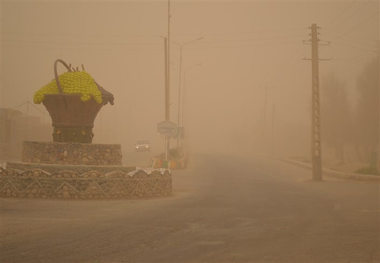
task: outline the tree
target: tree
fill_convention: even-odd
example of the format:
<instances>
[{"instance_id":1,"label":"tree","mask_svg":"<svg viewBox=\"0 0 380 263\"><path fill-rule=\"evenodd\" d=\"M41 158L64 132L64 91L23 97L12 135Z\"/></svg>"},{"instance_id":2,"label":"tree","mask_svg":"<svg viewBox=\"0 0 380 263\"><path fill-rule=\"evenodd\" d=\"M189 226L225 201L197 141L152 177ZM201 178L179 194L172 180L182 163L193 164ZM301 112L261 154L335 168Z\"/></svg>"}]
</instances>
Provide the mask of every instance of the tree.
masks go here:
<instances>
[{"instance_id":1,"label":"tree","mask_svg":"<svg viewBox=\"0 0 380 263\"><path fill-rule=\"evenodd\" d=\"M321 118L322 140L325 145L335 148L336 157L339 161L344 162L344 149L345 143L351 140L350 128L352 120L352 110L349 104L345 84L341 81L332 73L331 73L322 80L321 91Z\"/></svg>"},{"instance_id":2,"label":"tree","mask_svg":"<svg viewBox=\"0 0 380 263\"><path fill-rule=\"evenodd\" d=\"M375 154L378 148L380 129L379 131L380 112L379 102L380 92L379 79L380 73L379 62L379 58L377 57L370 62L363 70L359 77L358 77L356 85L358 94L358 98L356 112L356 141L364 151L367 161L371 161L376 160Z\"/></svg>"}]
</instances>

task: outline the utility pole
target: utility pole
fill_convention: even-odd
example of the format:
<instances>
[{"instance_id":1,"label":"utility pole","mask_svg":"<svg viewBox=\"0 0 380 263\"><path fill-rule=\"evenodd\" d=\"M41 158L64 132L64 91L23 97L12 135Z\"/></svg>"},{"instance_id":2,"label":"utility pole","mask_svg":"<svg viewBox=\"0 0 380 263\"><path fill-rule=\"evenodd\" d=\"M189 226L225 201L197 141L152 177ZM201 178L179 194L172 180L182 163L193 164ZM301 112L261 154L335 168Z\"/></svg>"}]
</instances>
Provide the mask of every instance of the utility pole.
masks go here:
<instances>
[{"instance_id":1,"label":"utility pole","mask_svg":"<svg viewBox=\"0 0 380 263\"><path fill-rule=\"evenodd\" d=\"M178 95L178 101L177 105L178 109L177 122L178 131L179 133L180 126L180 122L181 104L181 93L182 89L181 85L182 79L182 54L183 46L185 45L180 45L180 52L179 69L179 78ZM177 150L180 146L180 134L177 134Z\"/></svg>"},{"instance_id":2,"label":"utility pole","mask_svg":"<svg viewBox=\"0 0 380 263\"><path fill-rule=\"evenodd\" d=\"M168 49L167 41L167 37L164 37L164 55L165 83L165 120L168 121L170 116L169 113L169 96L168 77L168 62L167 47ZM168 142L168 138L169 137L165 136L164 143L165 158L166 162L168 159L168 145L167 140Z\"/></svg>"},{"instance_id":3,"label":"utility pole","mask_svg":"<svg viewBox=\"0 0 380 263\"><path fill-rule=\"evenodd\" d=\"M275 152L275 116L276 108L275 110L275 105L273 102L272 108L272 112L271 129L271 138L272 136L271 142L272 140L271 145L271 155L273 159Z\"/></svg>"},{"instance_id":4,"label":"utility pole","mask_svg":"<svg viewBox=\"0 0 380 263\"><path fill-rule=\"evenodd\" d=\"M165 46L166 72L166 79L165 98L165 119L166 121L170 121L170 20L171 16L170 11L170 0L168 0L168 19L167 24L168 22L168 27L167 38L165 38ZM169 136L165 136L165 158L167 162L170 148L170 138Z\"/></svg>"},{"instance_id":5,"label":"utility pole","mask_svg":"<svg viewBox=\"0 0 380 263\"><path fill-rule=\"evenodd\" d=\"M311 112L311 151L312 173L312 177L314 181L322 181L322 168L321 145L321 124L320 107L319 84L319 61L324 60L331 60L329 59L319 59L318 48L321 43L318 37L319 33L318 32L319 27L315 24L312 24L310 28L311 30L311 39L308 41L304 41L304 43L311 43L311 59L303 59L306 60L311 60L312 68L312 81ZM327 45L330 43L328 41Z\"/></svg>"},{"instance_id":6,"label":"utility pole","mask_svg":"<svg viewBox=\"0 0 380 263\"><path fill-rule=\"evenodd\" d=\"M376 166L375 166L379 174L380 172L380 87L379 87L377 95L377 101L376 99L377 105L377 125L378 123L377 132L377 136L376 140L377 140L376 158ZM380 62L380 41L378 41L377 50L377 60L379 64ZM379 71L379 77L380 75L380 68L378 69ZM380 6L380 1L379 3L379 8ZM380 84L380 83L378 83L379 86ZM379 81L380 82L380 78Z\"/></svg>"},{"instance_id":7,"label":"utility pole","mask_svg":"<svg viewBox=\"0 0 380 263\"><path fill-rule=\"evenodd\" d=\"M319 40L318 37L318 28L316 24L312 24L311 29L311 48L312 62L312 113L311 146L312 170L312 176L313 180L318 181L322 181L322 171L321 148L321 129L320 125L321 121L320 116L320 107L319 84L319 68L318 45Z\"/></svg>"},{"instance_id":8,"label":"utility pole","mask_svg":"<svg viewBox=\"0 0 380 263\"><path fill-rule=\"evenodd\" d=\"M268 141L266 133L267 129L267 121L266 117L267 113L267 106L268 90L268 86L265 86L264 92L264 102L261 115L260 118L260 125L261 127L259 133L260 131L260 142L263 143L259 145L261 151L265 154L267 153L268 145Z\"/></svg>"},{"instance_id":9,"label":"utility pole","mask_svg":"<svg viewBox=\"0 0 380 263\"><path fill-rule=\"evenodd\" d=\"M170 94L169 83L168 64L169 64L168 59L168 44L167 37L164 37L164 43L165 69L165 120L168 121L170 120Z\"/></svg>"},{"instance_id":10,"label":"utility pole","mask_svg":"<svg viewBox=\"0 0 380 263\"><path fill-rule=\"evenodd\" d=\"M264 121L263 128L264 126L264 135L266 131L266 122L267 108L268 92L268 86L266 86L265 89L264 105L263 119Z\"/></svg>"},{"instance_id":11,"label":"utility pole","mask_svg":"<svg viewBox=\"0 0 380 263\"><path fill-rule=\"evenodd\" d=\"M167 65L166 63L167 71L167 79L166 98L166 109L165 120L168 121L170 120L170 21L171 17L170 8L170 0L168 0L168 19L167 24L168 22L167 41L167 55L166 53L167 59Z\"/></svg>"}]
</instances>

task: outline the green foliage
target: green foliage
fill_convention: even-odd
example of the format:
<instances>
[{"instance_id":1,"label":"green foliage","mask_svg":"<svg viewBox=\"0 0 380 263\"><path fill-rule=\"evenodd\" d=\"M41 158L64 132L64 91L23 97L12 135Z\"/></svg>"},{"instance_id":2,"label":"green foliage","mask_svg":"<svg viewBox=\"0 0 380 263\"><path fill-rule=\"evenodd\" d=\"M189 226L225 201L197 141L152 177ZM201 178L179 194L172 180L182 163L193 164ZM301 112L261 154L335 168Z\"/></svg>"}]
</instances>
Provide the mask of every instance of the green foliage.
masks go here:
<instances>
[{"instance_id":1,"label":"green foliage","mask_svg":"<svg viewBox=\"0 0 380 263\"><path fill-rule=\"evenodd\" d=\"M380 70L379 65L379 59L375 59L365 67L357 81L358 100L357 107L357 113L355 123L356 121L356 127L358 127L357 136L357 141L362 145L367 147L373 151L372 146L376 147L376 143L378 139L380 133L379 128L379 98L380 94L379 75Z\"/></svg>"},{"instance_id":2,"label":"green foliage","mask_svg":"<svg viewBox=\"0 0 380 263\"><path fill-rule=\"evenodd\" d=\"M321 89L321 125L323 140L330 147L335 149L336 156L340 161L344 162L344 145L350 141L352 137L352 108L348 100L346 85L333 74L330 74L322 80Z\"/></svg>"},{"instance_id":3,"label":"green foliage","mask_svg":"<svg viewBox=\"0 0 380 263\"><path fill-rule=\"evenodd\" d=\"M362 174L373 175L380 175L380 172L375 168L377 167L364 167L362 168L361 168L357 170L356 169L356 173Z\"/></svg>"}]
</instances>

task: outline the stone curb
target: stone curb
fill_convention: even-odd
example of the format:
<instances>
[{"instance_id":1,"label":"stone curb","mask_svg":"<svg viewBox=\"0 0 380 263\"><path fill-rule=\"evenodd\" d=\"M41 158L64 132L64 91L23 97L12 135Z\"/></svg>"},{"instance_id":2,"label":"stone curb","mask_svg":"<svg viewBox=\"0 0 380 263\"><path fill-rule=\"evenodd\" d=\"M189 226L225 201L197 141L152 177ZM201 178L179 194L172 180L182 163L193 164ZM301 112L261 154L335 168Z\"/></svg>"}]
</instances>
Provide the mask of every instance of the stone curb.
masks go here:
<instances>
[{"instance_id":1,"label":"stone curb","mask_svg":"<svg viewBox=\"0 0 380 263\"><path fill-rule=\"evenodd\" d=\"M347 173L334 170L326 168L323 168L323 175L335 178L342 179L347 179L351 180L364 181L375 182L380 183L380 175L369 175L354 173ZM311 169L311 164L301 162L287 159L279 159L282 161L301 167L309 169Z\"/></svg>"}]
</instances>

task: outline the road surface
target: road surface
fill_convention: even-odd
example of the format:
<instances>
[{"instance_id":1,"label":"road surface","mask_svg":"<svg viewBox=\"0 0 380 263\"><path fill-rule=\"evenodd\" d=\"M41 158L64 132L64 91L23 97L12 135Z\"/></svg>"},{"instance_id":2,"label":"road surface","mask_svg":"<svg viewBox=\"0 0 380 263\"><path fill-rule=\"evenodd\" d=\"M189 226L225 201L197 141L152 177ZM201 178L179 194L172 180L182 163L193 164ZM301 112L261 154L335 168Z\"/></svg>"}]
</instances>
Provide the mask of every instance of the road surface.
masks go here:
<instances>
[{"instance_id":1,"label":"road surface","mask_svg":"<svg viewBox=\"0 0 380 263\"><path fill-rule=\"evenodd\" d=\"M327 179L320 183L309 181L311 171L280 162L268 160L259 157L241 158L219 155L204 155L193 158L190 169L173 172L173 196L168 198L143 200L81 201L0 199L0 262L95 262L114 263L125 262L148 263L152 262L173 263L241 263L277 263L281 262L298 263L341 263L380 262L379 231L379 184Z\"/></svg>"}]
</instances>

